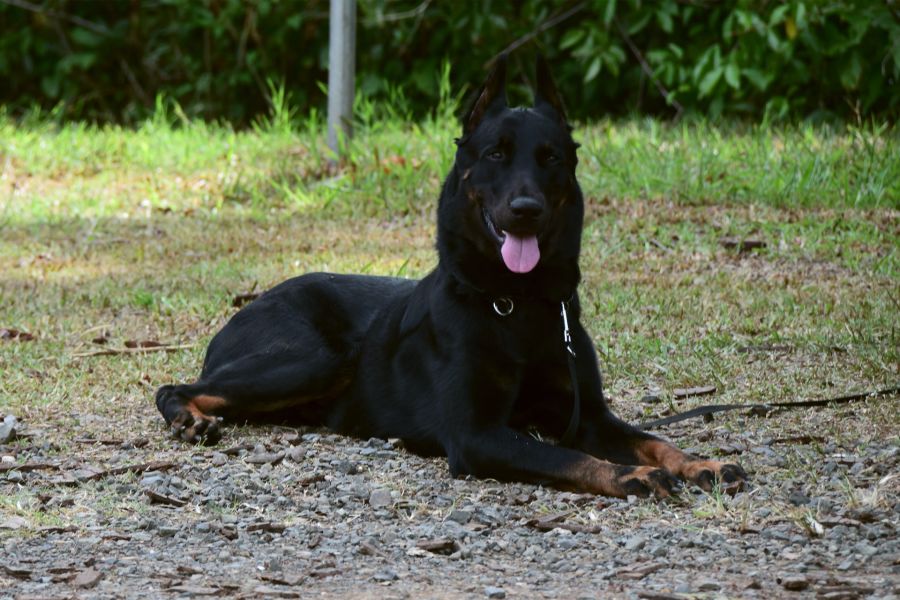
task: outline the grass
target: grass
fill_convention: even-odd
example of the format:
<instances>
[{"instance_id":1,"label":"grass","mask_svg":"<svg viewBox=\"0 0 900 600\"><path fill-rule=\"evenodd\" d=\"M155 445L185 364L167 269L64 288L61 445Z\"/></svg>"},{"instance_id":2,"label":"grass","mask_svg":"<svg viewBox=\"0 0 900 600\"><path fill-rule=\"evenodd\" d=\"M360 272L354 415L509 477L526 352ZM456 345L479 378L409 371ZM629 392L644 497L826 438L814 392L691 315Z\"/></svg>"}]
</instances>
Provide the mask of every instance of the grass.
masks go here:
<instances>
[{"instance_id":1,"label":"grass","mask_svg":"<svg viewBox=\"0 0 900 600\"><path fill-rule=\"evenodd\" d=\"M156 117L135 130L56 122L40 114L18 122L0 115L0 326L34 333L35 342L0 340L0 411L73 425L86 414L139 418L152 414L152 389L163 383L196 377L206 342L233 312L231 297L307 271L321 270L421 276L434 266L433 221L439 186L453 159L455 127L443 106L434 118L413 125L362 102L356 136L348 145L348 159L330 167L318 118L288 119L281 110L248 132L190 120L160 104ZM582 263L584 318L600 352L602 368L618 410L631 417L658 411L637 401L650 388L659 388L671 404L673 388L716 384L719 402L776 401L896 385L900 378L897 321L900 284L900 148L897 128L877 125L828 129L802 125L775 129L695 121L672 126L648 119L585 124L575 129L581 143L579 177L588 203ZM195 345L179 353L77 358L102 333L117 347L129 339ZM767 247L745 254L719 244L731 237L761 239ZM876 425L895 437L897 419Z\"/></svg>"}]
</instances>

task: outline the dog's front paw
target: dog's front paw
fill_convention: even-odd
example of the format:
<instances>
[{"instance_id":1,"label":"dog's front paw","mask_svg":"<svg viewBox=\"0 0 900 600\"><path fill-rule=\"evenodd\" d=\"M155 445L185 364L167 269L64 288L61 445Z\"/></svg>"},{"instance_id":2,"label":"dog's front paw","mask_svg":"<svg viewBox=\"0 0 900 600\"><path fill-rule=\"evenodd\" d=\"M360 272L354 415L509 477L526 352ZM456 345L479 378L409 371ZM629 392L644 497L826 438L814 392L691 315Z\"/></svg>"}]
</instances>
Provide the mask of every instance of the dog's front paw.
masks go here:
<instances>
[{"instance_id":1,"label":"dog's front paw","mask_svg":"<svg viewBox=\"0 0 900 600\"><path fill-rule=\"evenodd\" d=\"M645 466L637 467L620 467L621 471L617 482L622 491L623 496L633 495L643 497L653 496L663 498L671 496L680 492L682 488L681 481L665 469Z\"/></svg>"},{"instance_id":2,"label":"dog's front paw","mask_svg":"<svg viewBox=\"0 0 900 600\"><path fill-rule=\"evenodd\" d=\"M217 443L221 438L221 417L212 416L197 412L193 413L186 409L181 409L170 424L170 431L173 437L190 443L209 445Z\"/></svg>"},{"instance_id":3,"label":"dog's front paw","mask_svg":"<svg viewBox=\"0 0 900 600\"><path fill-rule=\"evenodd\" d=\"M715 485L719 484L722 490L731 493L735 493L746 488L749 478L747 474L742 467L736 464L710 460L693 460L684 464L679 475L686 480L697 485L706 491L711 491Z\"/></svg>"}]
</instances>

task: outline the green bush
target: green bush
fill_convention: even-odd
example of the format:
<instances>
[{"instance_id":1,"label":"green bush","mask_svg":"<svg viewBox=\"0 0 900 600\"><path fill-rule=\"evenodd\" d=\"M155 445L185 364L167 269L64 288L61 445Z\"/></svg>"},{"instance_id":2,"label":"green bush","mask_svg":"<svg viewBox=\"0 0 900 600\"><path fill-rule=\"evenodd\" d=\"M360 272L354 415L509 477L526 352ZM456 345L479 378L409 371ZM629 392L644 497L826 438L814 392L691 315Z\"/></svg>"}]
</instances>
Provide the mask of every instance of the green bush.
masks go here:
<instances>
[{"instance_id":1,"label":"green bush","mask_svg":"<svg viewBox=\"0 0 900 600\"><path fill-rule=\"evenodd\" d=\"M863 120L870 117L896 119L900 105L900 16L893 0L838 0L734 1L622 0L475 2L471 1L359 0L357 69L359 93L375 101L389 101L393 109L415 117L429 112L438 100L441 64L451 64L453 89L469 88L483 77L485 64L498 52L513 45L512 59L528 77L534 47L548 55L574 117L587 118L636 112L673 116L688 112L773 119L794 118ZM270 81L284 87L293 106L303 113L324 105L322 82L327 80L328 0L308 0L302 3L267 0L155 0L102 2L63 0L0 3L0 101L17 113L35 106L56 110L60 117L132 122L150 115L159 96L173 99L186 115L246 124L269 109Z\"/></svg>"}]
</instances>

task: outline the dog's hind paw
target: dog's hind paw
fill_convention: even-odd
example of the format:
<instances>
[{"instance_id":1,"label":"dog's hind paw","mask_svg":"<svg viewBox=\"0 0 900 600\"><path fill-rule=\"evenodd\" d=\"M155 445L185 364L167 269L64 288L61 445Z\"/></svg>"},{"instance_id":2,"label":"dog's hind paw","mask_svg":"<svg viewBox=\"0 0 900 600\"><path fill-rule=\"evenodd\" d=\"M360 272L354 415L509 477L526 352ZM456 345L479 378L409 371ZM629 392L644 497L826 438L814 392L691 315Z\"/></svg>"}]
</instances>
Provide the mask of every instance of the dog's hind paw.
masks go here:
<instances>
[{"instance_id":1,"label":"dog's hind paw","mask_svg":"<svg viewBox=\"0 0 900 600\"><path fill-rule=\"evenodd\" d=\"M195 444L212 445L218 442L221 438L221 422L223 418L199 413L192 413L187 410L183 410L175 417L170 425L170 432L174 438Z\"/></svg>"}]
</instances>

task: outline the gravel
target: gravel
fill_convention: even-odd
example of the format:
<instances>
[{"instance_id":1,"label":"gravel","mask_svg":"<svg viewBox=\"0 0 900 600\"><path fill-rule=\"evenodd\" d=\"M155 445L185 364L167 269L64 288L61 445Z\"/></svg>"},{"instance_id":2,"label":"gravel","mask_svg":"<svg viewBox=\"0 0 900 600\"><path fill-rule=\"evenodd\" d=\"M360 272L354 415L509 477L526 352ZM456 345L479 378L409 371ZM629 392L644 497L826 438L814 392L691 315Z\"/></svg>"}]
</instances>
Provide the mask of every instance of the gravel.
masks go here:
<instances>
[{"instance_id":1,"label":"gravel","mask_svg":"<svg viewBox=\"0 0 900 600\"><path fill-rule=\"evenodd\" d=\"M716 598L725 597L896 598L900 591L900 509L896 434L807 442L777 442L826 427L835 414L825 411L765 420L741 415L710 423L690 422L665 433L702 453L738 459L752 473L753 487L733 497L710 495L691 488L674 500L610 499L523 484L450 478L445 460L408 454L396 440L354 440L319 429L275 427L226 428L224 440L216 448L193 447L165 439L149 408L112 439L101 419L81 419L85 426L71 428L17 419L18 439L0 446L0 597L158 598L171 596L407 598L528 598L539 597ZM866 432L866 422L847 421L846 431Z\"/></svg>"}]
</instances>

